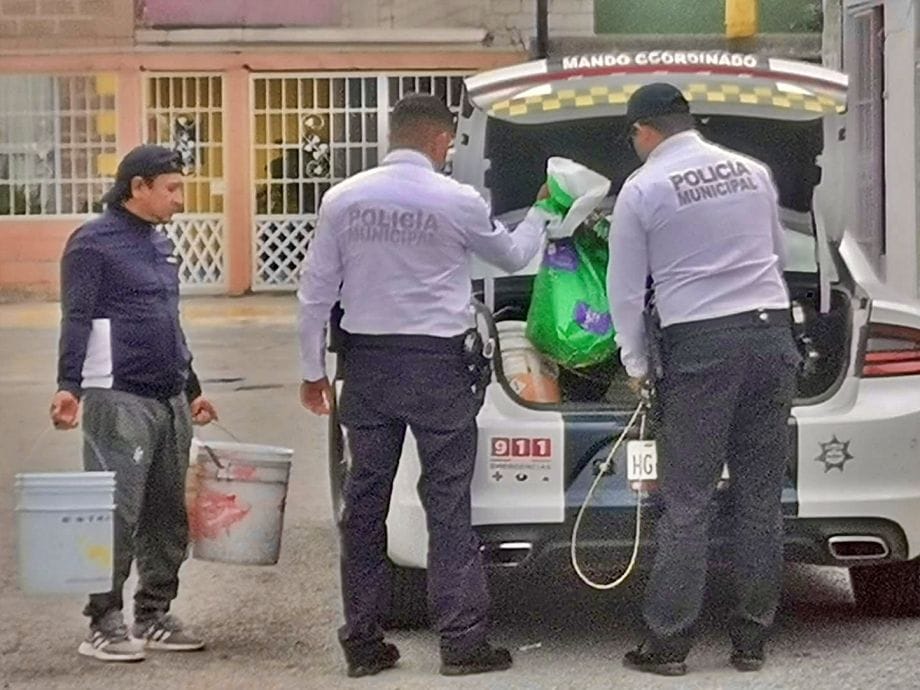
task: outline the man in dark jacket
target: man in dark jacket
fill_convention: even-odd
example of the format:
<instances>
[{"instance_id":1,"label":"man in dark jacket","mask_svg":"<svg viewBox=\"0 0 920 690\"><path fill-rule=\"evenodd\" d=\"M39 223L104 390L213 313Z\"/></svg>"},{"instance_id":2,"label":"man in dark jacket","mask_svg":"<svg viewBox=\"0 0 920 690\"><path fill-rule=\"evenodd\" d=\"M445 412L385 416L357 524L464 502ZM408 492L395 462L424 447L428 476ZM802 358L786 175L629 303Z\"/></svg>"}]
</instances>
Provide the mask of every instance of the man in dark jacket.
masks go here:
<instances>
[{"instance_id":1,"label":"man in dark jacket","mask_svg":"<svg viewBox=\"0 0 920 690\"><path fill-rule=\"evenodd\" d=\"M134 148L120 163L113 188L102 198L109 206L101 216L84 224L68 240L61 263L62 320L59 354L58 388L51 405L51 420L57 429L75 429L83 401L84 469L114 471L116 476L113 580L111 592L92 594L84 613L91 619L89 632L78 653L106 661L138 661L144 659L144 648L180 651L201 649L205 644L188 633L168 611L178 589L178 573L189 543L184 494L193 424L206 424L218 417L213 405L202 395L179 319L178 261L172 241L156 227L183 209L182 163L177 153L161 147L147 145ZM135 598L135 623L130 636L122 615L122 590L136 556L140 582Z\"/></svg>"}]
</instances>

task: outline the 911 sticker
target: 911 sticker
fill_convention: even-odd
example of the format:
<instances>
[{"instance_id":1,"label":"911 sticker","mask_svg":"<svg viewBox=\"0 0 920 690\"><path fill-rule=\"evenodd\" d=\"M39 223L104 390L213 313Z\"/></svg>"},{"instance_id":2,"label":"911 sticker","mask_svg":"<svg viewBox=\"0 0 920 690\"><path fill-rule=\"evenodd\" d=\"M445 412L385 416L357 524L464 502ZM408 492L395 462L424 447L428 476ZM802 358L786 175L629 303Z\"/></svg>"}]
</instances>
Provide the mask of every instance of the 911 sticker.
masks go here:
<instances>
[{"instance_id":1,"label":"911 sticker","mask_svg":"<svg viewBox=\"0 0 920 690\"><path fill-rule=\"evenodd\" d=\"M516 460L520 461L531 460L547 460L552 457L552 439L546 438L514 437L491 437L490 442L490 457L494 460Z\"/></svg>"},{"instance_id":2,"label":"911 sticker","mask_svg":"<svg viewBox=\"0 0 920 690\"><path fill-rule=\"evenodd\" d=\"M561 417L548 418L545 414L530 413L523 408L517 411L521 418L493 417L486 414L480 417L480 433L477 444L477 461L472 484L472 516L474 524L513 524L562 523L565 518L565 495L564 472L565 436Z\"/></svg>"},{"instance_id":3,"label":"911 sticker","mask_svg":"<svg viewBox=\"0 0 920 690\"><path fill-rule=\"evenodd\" d=\"M490 476L493 482L499 483L513 479L516 483L541 482L549 482L552 465L553 443L550 437L516 437L496 436L489 439L490 456L489 460Z\"/></svg>"}]
</instances>

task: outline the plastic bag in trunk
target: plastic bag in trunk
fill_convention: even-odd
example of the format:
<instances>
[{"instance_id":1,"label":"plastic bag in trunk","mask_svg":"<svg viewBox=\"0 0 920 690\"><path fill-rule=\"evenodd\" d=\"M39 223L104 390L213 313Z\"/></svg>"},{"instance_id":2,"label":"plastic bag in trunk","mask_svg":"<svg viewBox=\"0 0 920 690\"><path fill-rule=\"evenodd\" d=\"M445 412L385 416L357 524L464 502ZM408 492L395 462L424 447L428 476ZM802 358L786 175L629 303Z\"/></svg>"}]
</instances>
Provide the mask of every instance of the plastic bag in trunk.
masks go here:
<instances>
[{"instance_id":1,"label":"plastic bag in trunk","mask_svg":"<svg viewBox=\"0 0 920 690\"><path fill-rule=\"evenodd\" d=\"M549 159L547 167L547 186L551 196L540 202L540 206L554 217L547 229L549 237L542 265L536 276L527 321L527 337L536 348L565 368L580 368L594 365L609 359L615 349L614 332L606 294L606 274L608 261L607 222L594 213L610 189L610 181L601 175L569 159L554 157Z\"/></svg>"},{"instance_id":2,"label":"plastic bag in trunk","mask_svg":"<svg viewBox=\"0 0 920 690\"><path fill-rule=\"evenodd\" d=\"M579 368L598 364L610 358L616 349L615 336L606 293L606 275L608 260L608 248L605 239L592 229L582 226L572 237L548 242L541 267L535 278L530 308L527 319L527 337L536 348L564 367Z\"/></svg>"}]
</instances>

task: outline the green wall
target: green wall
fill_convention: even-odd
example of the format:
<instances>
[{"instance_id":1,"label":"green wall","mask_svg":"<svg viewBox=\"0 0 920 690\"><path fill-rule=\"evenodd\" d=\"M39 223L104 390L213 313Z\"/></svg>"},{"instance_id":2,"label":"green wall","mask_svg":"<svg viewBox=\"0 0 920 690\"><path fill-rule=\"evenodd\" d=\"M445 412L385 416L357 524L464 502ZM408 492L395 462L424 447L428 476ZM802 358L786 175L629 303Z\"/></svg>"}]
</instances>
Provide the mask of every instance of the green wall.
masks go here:
<instances>
[{"instance_id":1,"label":"green wall","mask_svg":"<svg viewBox=\"0 0 920 690\"><path fill-rule=\"evenodd\" d=\"M725 0L595 0L595 22L597 34L640 34L649 33L672 34L720 34L724 32ZM821 0L760 0L760 32L765 33L805 33L821 31Z\"/></svg>"}]
</instances>

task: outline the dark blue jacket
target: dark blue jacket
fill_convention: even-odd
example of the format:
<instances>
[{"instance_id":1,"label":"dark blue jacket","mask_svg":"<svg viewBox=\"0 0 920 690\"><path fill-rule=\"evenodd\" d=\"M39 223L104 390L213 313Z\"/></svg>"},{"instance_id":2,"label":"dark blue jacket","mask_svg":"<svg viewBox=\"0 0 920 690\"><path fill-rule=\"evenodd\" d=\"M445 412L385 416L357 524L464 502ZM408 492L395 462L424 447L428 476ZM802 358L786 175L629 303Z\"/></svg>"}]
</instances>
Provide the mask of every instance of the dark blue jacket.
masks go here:
<instances>
[{"instance_id":1,"label":"dark blue jacket","mask_svg":"<svg viewBox=\"0 0 920 690\"><path fill-rule=\"evenodd\" d=\"M191 401L202 392L191 365L191 356L180 324L178 266L173 243L162 231L117 205L79 228L67 241L61 263L62 324L59 351L58 387L79 396L84 388L108 388L151 398L166 399L184 391Z\"/></svg>"}]
</instances>

